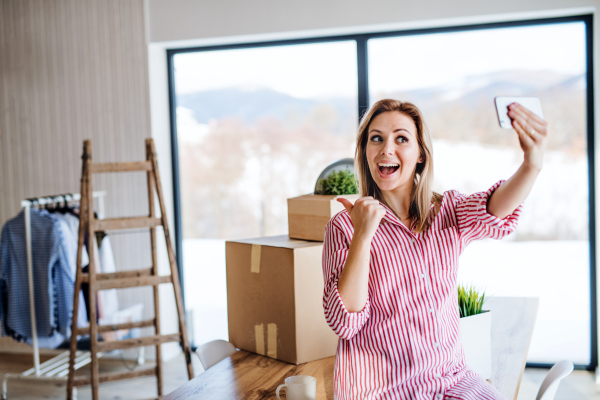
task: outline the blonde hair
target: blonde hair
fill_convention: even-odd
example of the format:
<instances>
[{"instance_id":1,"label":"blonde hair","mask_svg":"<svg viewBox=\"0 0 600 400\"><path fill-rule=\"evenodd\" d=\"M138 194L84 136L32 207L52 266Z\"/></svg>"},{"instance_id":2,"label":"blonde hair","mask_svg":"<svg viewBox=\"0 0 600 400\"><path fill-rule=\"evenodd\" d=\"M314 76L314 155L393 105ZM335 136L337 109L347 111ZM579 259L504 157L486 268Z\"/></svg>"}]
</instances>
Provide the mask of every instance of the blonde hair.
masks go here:
<instances>
[{"instance_id":1,"label":"blonde hair","mask_svg":"<svg viewBox=\"0 0 600 400\"><path fill-rule=\"evenodd\" d=\"M390 99L384 99L375 103L363 115L359 125L355 157L356 173L361 197L370 196L385 204L381 191L372 177L366 156L366 149L368 141L368 127L375 117L382 113L395 111L407 116L413 120L417 129L417 138L420 154L423 158L423 162L417 164L414 177L409 209L409 217L416 219L415 233L423 232L428 229L430 222L429 218L431 203L435 205L434 215L438 212L441 205L442 195L431 191L433 179L433 155L431 139L424 122L422 114L414 104Z\"/></svg>"}]
</instances>

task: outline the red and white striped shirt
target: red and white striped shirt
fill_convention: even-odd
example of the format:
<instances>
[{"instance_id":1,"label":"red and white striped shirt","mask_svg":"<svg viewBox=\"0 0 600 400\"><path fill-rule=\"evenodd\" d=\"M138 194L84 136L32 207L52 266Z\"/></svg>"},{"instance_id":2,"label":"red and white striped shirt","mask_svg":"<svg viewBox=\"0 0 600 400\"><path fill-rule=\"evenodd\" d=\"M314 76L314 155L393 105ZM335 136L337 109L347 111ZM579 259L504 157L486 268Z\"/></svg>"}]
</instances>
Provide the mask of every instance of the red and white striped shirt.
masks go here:
<instances>
[{"instance_id":1,"label":"red and white striped shirt","mask_svg":"<svg viewBox=\"0 0 600 400\"><path fill-rule=\"evenodd\" d=\"M492 399L501 398L497 391L480 377L466 367L463 349L459 334L459 315L457 293L457 276L459 255L472 240L487 238L501 239L516 228L522 205L503 220L487 213L487 202L491 194L505 181L499 181L487 191L466 196L454 191L445 191L440 210L427 231L416 234L401 223L389 208L372 240L367 303L362 311L354 313L347 312L338 291L338 280L345 263L354 230L349 213L345 210L335 215L326 226L323 254L324 292L324 309L327 322L339 337L334 376L334 395L337 400L356 399Z\"/></svg>"}]
</instances>

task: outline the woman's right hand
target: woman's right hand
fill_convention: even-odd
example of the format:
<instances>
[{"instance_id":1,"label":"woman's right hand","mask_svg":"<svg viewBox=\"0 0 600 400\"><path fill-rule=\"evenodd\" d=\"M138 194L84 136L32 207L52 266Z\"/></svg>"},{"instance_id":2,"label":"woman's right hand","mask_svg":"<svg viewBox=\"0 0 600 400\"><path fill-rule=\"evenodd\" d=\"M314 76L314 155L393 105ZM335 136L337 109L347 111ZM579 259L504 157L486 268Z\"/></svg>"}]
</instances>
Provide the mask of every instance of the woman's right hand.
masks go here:
<instances>
[{"instance_id":1,"label":"woman's right hand","mask_svg":"<svg viewBox=\"0 0 600 400\"><path fill-rule=\"evenodd\" d=\"M385 208L381 205L379 201L370 196L360 198L353 204L345 198L337 198L337 201L341 203L346 209L350 215L354 228L354 235L359 236L363 235L367 238L371 239L374 235L382 219L386 214Z\"/></svg>"}]
</instances>

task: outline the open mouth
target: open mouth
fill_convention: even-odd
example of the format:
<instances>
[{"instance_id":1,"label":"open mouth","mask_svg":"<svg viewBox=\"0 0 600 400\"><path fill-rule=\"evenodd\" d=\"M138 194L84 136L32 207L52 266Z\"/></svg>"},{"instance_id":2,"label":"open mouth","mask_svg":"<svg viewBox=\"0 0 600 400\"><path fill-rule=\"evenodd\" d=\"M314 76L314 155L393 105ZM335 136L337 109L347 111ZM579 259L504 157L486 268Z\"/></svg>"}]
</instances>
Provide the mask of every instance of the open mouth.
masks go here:
<instances>
[{"instance_id":1,"label":"open mouth","mask_svg":"<svg viewBox=\"0 0 600 400\"><path fill-rule=\"evenodd\" d=\"M378 166L379 172L383 175L390 175L397 171L399 168L399 164L392 163L392 164L379 163Z\"/></svg>"}]
</instances>

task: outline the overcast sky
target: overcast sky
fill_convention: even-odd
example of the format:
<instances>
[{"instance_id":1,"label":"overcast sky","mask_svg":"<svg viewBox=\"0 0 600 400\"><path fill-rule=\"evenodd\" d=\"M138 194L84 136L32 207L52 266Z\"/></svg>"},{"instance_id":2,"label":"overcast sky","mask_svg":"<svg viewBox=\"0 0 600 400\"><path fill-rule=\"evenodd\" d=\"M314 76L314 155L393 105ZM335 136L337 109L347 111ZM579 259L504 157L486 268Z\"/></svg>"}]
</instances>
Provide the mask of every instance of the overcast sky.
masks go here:
<instances>
[{"instance_id":1,"label":"overcast sky","mask_svg":"<svg viewBox=\"0 0 600 400\"><path fill-rule=\"evenodd\" d=\"M432 34L370 40L368 44L369 54L369 85L372 92L383 90L405 90L443 85L469 76L498 71L520 69L553 71L564 74L577 75L585 72L585 27L582 22L514 28L491 29L465 32ZM328 96L345 97L357 96L356 46L354 41L177 54L175 58L177 94L181 94L226 87L241 87L249 89L265 87L301 98L315 98Z\"/></svg>"}]
</instances>

